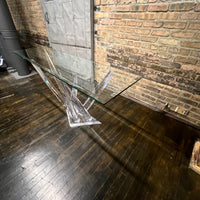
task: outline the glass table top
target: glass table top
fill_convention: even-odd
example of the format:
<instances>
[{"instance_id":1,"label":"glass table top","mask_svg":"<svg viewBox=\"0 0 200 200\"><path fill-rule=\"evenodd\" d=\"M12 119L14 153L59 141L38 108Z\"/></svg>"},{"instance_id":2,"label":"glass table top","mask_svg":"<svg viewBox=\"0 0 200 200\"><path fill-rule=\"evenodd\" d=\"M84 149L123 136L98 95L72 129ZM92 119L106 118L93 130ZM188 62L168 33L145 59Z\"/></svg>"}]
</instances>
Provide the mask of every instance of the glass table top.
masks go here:
<instances>
[{"instance_id":1,"label":"glass table top","mask_svg":"<svg viewBox=\"0 0 200 200\"><path fill-rule=\"evenodd\" d=\"M120 94L141 79L141 77L137 75L131 74L127 72L110 67L100 63L94 62L87 58L88 54L84 51L83 53L79 52L63 51L58 49L54 49L45 47L34 47L26 49L27 56L23 54L19 51L15 51L16 54L26 60L33 64L35 64L41 68L44 72L49 74L72 87L76 89L82 93L93 99L101 104L105 104ZM55 66L56 70L53 70Z\"/></svg>"}]
</instances>

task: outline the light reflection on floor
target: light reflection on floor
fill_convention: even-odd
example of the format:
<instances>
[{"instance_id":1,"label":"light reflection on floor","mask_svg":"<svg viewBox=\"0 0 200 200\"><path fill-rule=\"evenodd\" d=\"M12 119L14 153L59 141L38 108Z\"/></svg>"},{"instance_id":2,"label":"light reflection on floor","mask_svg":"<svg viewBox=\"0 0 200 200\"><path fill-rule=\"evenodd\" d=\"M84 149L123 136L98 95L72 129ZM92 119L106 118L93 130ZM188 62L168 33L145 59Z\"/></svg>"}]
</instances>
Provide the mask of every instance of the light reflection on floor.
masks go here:
<instances>
[{"instance_id":1,"label":"light reflection on floor","mask_svg":"<svg viewBox=\"0 0 200 200\"><path fill-rule=\"evenodd\" d=\"M43 150L35 151L28 154L25 159L22 165L22 167L24 170L23 176L26 183L29 188L29 192L28 193L24 195L22 199L26 199L31 196L32 196L34 200L35 198L47 200L48 199L55 199L59 200L63 199L65 195L63 191L60 189L63 184L64 187L66 177L64 177L59 178L59 171L62 170L62 160L58 167L58 165L57 160L54 159L48 151L44 148ZM59 182L55 181L57 182L51 180L59 180ZM67 170L66 172L66 176L67 176Z\"/></svg>"}]
</instances>

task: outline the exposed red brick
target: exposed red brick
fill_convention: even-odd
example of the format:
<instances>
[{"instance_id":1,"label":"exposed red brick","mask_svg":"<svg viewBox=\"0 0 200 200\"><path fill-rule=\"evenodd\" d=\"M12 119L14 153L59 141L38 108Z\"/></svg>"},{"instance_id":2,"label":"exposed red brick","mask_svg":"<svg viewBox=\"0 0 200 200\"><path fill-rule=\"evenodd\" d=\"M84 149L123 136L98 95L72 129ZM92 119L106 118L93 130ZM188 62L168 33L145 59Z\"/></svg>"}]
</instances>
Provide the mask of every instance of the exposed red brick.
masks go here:
<instances>
[{"instance_id":1,"label":"exposed red brick","mask_svg":"<svg viewBox=\"0 0 200 200\"><path fill-rule=\"evenodd\" d=\"M147 35L151 32L150 31L149 29L134 29L134 31L136 34Z\"/></svg>"},{"instance_id":2,"label":"exposed red brick","mask_svg":"<svg viewBox=\"0 0 200 200\"><path fill-rule=\"evenodd\" d=\"M193 32L174 32L176 33L172 33L172 37L183 38L193 38L194 34Z\"/></svg>"},{"instance_id":3,"label":"exposed red brick","mask_svg":"<svg viewBox=\"0 0 200 200\"><path fill-rule=\"evenodd\" d=\"M120 27L119 30L121 32L129 33L133 33L134 32L134 28L126 27Z\"/></svg>"},{"instance_id":4,"label":"exposed red brick","mask_svg":"<svg viewBox=\"0 0 200 200\"><path fill-rule=\"evenodd\" d=\"M181 15L181 19L184 20L199 20L200 18L200 13L198 12L190 13L192 12L186 12L188 13L184 13Z\"/></svg>"},{"instance_id":5,"label":"exposed red brick","mask_svg":"<svg viewBox=\"0 0 200 200\"><path fill-rule=\"evenodd\" d=\"M179 13L175 12L160 12L156 14L156 19L161 20L161 19L168 20L177 20L179 15Z\"/></svg>"},{"instance_id":6,"label":"exposed red brick","mask_svg":"<svg viewBox=\"0 0 200 200\"><path fill-rule=\"evenodd\" d=\"M194 48L200 49L200 42L194 42L188 41L184 41L182 42L181 43L182 48L183 47Z\"/></svg>"},{"instance_id":7,"label":"exposed red brick","mask_svg":"<svg viewBox=\"0 0 200 200\"><path fill-rule=\"evenodd\" d=\"M119 20L115 20L113 24L115 25L119 25L122 26L126 25L126 21Z\"/></svg>"},{"instance_id":8,"label":"exposed red brick","mask_svg":"<svg viewBox=\"0 0 200 200\"><path fill-rule=\"evenodd\" d=\"M122 18L122 14L120 13L111 13L110 16L111 20L112 18L115 19L121 19Z\"/></svg>"},{"instance_id":9,"label":"exposed red brick","mask_svg":"<svg viewBox=\"0 0 200 200\"><path fill-rule=\"evenodd\" d=\"M143 25L144 27L148 27L157 28L161 27L163 24L162 22L144 22Z\"/></svg>"},{"instance_id":10,"label":"exposed red brick","mask_svg":"<svg viewBox=\"0 0 200 200\"><path fill-rule=\"evenodd\" d=\"M142 22L134 21L128 21L127 24L129 26L134 26L141 27L142 26Z\"/></svg>"},{"instance_id":11,"label":"exposed red brick","mask_svg":"<svg viewBox=\"0 0 200 200\"><path fill-rule=\"evenodd\" d=\"M186 49L180 49L179 54L181 55L188 56L190 54L190 50Z\"/></svg>"},{"instance_id":12,"label":"exposed red brick","mask_svg":"<svg viewBox=\"0 0 200 200\"><path fill-rule=\"evenodd\" d=\"M100 9L101 12L107 12L111 11L112 7L110 6L101 6Z\"/></svg>"},{"instance_id":13,"label":"exposed red brick","mask_svg":"<svg viewBox=\"0 0 200 200\"><path fill-rule=\"evenodd\" d=\"M138 18L138 19L145 20L151 20L156 19L156 14L154 13L139 13L137 14Z\"/></svg>"},{"instance_id":14,"label":"exposed red brick","mask_svg":"<svg viewBox=\"0 0 200 200\"><path fill-rule=\"evenodd\" d=\"M98 25L96 27L97 31L99 31L106 30L104 31L108 30L106 26Z\"/></svg>"},{"instance_id":15,"label":"exposed red brick","mask_svg":"<svg viewBox=\"0 0 200 200\"><path fill-rule=\"evenodd\" d=\"M160 38L159 41L159 43L169 45L175 46L178 45L179 41L175 39L169 38Z\"/></svg>"},{"instance_id":16,"label":"exposed red brick","mask_svg":"<svg viewBox=\"0 0 200 200\"><path fill-rule=\"evenodd\" d=\"M141 46L141 42L134 42L134 46L136 47L140 47Z\"/></svg>"},{"instance_id":17,"label":"exposed red brick","mask_svg":"<svg viewBox=\"0 0 200 200\"><path fill-rule=\"evenodd\" d=\"M163 26L164 28L175 29L184 29L185 28L187 23L185 22L165 22Z\"/></svg>"},{"instance_id":18,"label":"exposed red brick","mask_svg":"<svg viewBox=\"0 0 200 200\"><path fill-rule=\"evenodd\" d=\"M175 58L175 62L185 63L190 64L194 64L194 66L197 62L197 59L196 59L189 57L183 57L179 56Z\"/></svg>"},{"instance_id":19,"label":"exposed red brick","mask_svg":"<svg viewBox=\"0 0 200 200\"><path fill-rule=\"evenodd\" d=\"M113 24L113 20L107 19L102 19L101 22L102 25L109 25Z\"/></svg>"},{"instance_id":20,"label":"exposed red brick","mask_svg":"<svg viewBox=\"0 0 200 200\"><path fill-rule=\"evenodd\" d=\"M134 42L133 41L129 41L128 40L127 45L132 46L133 46Z\"/></svg>"},{"instance_id":21,"label":"exposed red brick","mask_svg":"<svg viewBox=\"0 0 200 200\"><path fill-rule=\"evenodd\" d=\"M113 4L113 1L111 0L101 0L101 5L106 5Z\"/></svg>"},{"instance_id":22,"label":"exposed red brick","mask_svg":"<svg viewBox=\"0 0 200 200\"><path fill-rule=\"evenodd\" d=\"M182 64L181 69L189 71L194 71L198 73L200 73L200 67L195 65L183 65Z\"/></svg>"},{"instance_id":23,"label":"exposed red brick","mask_svg":"<svg viewBox=\"0 0 200 200\"><path fill-rule=\"evenodd\" d=\"M176 4L171 4L169 8L170 11L188 11L193 9L195 5L195 3L174 3Z\"/></svg>"},{"instance_id":24,"label":"exposed red brick","mask_svg":"<svg viewBox=\"0 0 200 200\"><path fill-rule=\"evenodd\" d=\"M122 16L123 19L137 19L137 14L135 13L124 13Z\"/></svg>"},{"instance_id":25,"label":"exposed red brick","mask_svg":"<svg viewBox=\"0 0 200 200\"><path fill-rule=\"evenodd\" d=\"M154 81L138 82L138 85L143 82L143 85L137 86L129 95L135 97L144 102L158 107L157 101L163 106L166 102L175 107L180 106L189 110L194 113L196 105L200 109L199 101L192 100L192 92L199 94L200 78L199 71L200 67L200 38L199 27L200 13L198 12L199 4L189 3L174 3L171 0L169 4L167 0L140 0L136 1L126 0L119 0L118 6L114 5L111 11L105 12L100 12L108 15L96 15L100 23L104 19L113 19L114 26L105 26L97 35L98 44L105 48L96 50L94 54L98 54L97 60L114 66L120 67L121 71L116 82L124 77L123 70L133 70L133 72L147 77ZM130 10L118 11L115 8L119 6L130 6ZM152 85L152 88L159 88L161 95L145 86ZM196 123L195 115L186 119L191 122ZM113 50L113 59L108 56L108 48ZM130 57L130 64L126 63L127 57ZM107 7L106 0L101 2ZM108 0L110 4L117 1ZM167 91L168 95L164 92L161 91Z\"/></svg>"},{"instance_id":26,"label":"exposed red brick","mask_svg":"<svg viewBox=\"0 0 200 200\"><path fill-rule=\"evenodd\" d=\"M200 3L198 3L195 8L194 10L198 12L200 12Z\"/></svg>"},{"instance_id":27,"label":"exposed red brick","mask_svg":"<svg viewBox=\"0 0 200 200\"><path fill-rule=\"evenodd\" d=\"M95 19L98 18L107 18L108 17L108 13L100 12L95 12Z\"/></svg>"},{"instance_id":28,"label":"exposed red brick","mask_svg":"<svg viewBox=\"0 0 200 200\"><path fill-rule=\"evenodd\" d=\"M200 120L200 115L190 112L189 115L191 117L195 119L196 119ZM199 122L199 124L200 124L200 123Z\"/></svg>"},{"instance_id":29,"label":"exposed red brick","mask_svg":"<svg viewBox=\"0 0 200 200\"><path fill-rule=\"evenodd\" d=\"M129 35L126 35L126 39L135 40L140 40L140 36L136 35L131 35L133 34Z\"/></svg>"},{"instance_id":30,"label":"exposed red brick","mask_svg":"<svg viewBox=\"0 0 200 200\"><path fill-rule=\"evenodd\" d=\"M196 33L195 38L196 39L200 40L200 33Z\"/></svg>"},{"instance_id":31,"label":"exposed red brick","mask_svg":"<svg viewBox=\"0 0 200 200\"><path fill-rule=\"evenodd\" d=\"M119 33L115 33L114 32L113 37L121 38L125 38L127 37L123 34Z\"/></svg>"},{"instance_id":32,"label":"exposed red brick","mask_svg":"<svg viewBox=\"0 0 200 200\"><path fill-rule=\"evenodd\" d=\"M95 5L100 5L100 2L102 1L98 0L95 0Z\"/></svg>"},{"instance_id":33,"label":"exposed red brick","mask_svg":"<svg viewBox=\"0 0 200 200\"><path fill-rule=\"evenodd\" d=\"M200 109L196 108L192 107L194 108L191 108L191 111L200 115ZM199 99L199 101L200 101L200 100Z\"/></svg>"},{"instance_id":34,"label":"exposed red brick","mask_svg":"<svg viewBox=\"0 0 200 200\"><path fill-rule=\"evenodd\" d=\"M189 29L192 30L200 30L200 23L192 23L189 25Z\"/></svg>"},{"instance_id":35,"label":"exposed red brick","mask_svg":"<svg viewBox=\"0 0 200 200\"><path fill-rule=\"evenodd\" d=\"M130 9L130 11L137 12L143 12L147 10L147 6L145 5L132 5Z\"/></svg>"},{"instance_id":36,"label":"exposed red brick","mask_svg":"<svg viewBox=\"0 0 200 200\"><path fill-rule=\"evenodd\" d=\"M120 5L115 8L112 9L119 12L126 12L131 10L131 9L130 5Z\"/></svg>"},{"instance_id":37,"label":"exposed red brick","mask_svg":"<svg viewBox=\"0 0 200 200\"><path fill-rule=\"evenodd\" d=\"M157 30L153 30L152 33L152 35L157 36L163 36L161 37L169 36L170 32L169 31Z\"/></svg>"},{"instance_id":38,"label":"exposed red brick","mask_svg":"<svg viewBox=\"0 0 200 200\"><path fill-rule=\"evenodd\" d=\"M170 4L150 4L148 7L148 11L155 12L159 12L168 11L169 5Z\"/></svg>"},{"instance_id":39,"label":"exposed red brick","mask_svg":"<svg viewBox=\"0 0 200 200\"><path fill-rule=\"evenodd\" d=\"M191 52L191 56L198 57L200 57L200 51L196 51L194 50L192 51Z\"/></svg>"},{"instance_id":40,"label":"exposed red brick","mask_svg":"<svg viewBox=\"0 0 200 200\"><path fill-rule=\"evenodd\" d=\"M200 95L192 95L192 100L197 101L195 102L200 102Z\"/></svg>"},{"instance_id":41,"label":"exposed red brick","mask_svg":"<svg viewBox=\"0 0 200 200\"><path fill-rule=\"evenodd\" d=\"M158 48L159 47L155 45L151 45L150 48L152 50L157 50Z\"/></svg>"},{"instance_id":42,"label":"exposed red brick","mask_svg":"<svg viewBox=\"0 0 200 200\"><path fill-rule=\"evenodd\" d=\"M152 43L157 41L159 39L156 37L150 37L144 36L146 37L141 37L141 40L147 42L152 42Z\"/></svg>"},{"instance_id":43,"label":"exposed red brick","mask_svg":"<svg viewBox=\"0 0 200 200\"><path fill-rule=\"evenodd\" d=\"M137 0L137 2L138 4L143 4L147 2L147 0ZM135 1L135 0L134 0ZM132 2L133 3L133 2ZM135 2L134 3L135 3Z\"/></svg>"},{"instance_id":44,"label":"exposed red brick","mask_svg":"<svg viewBox=\"0 0 200 200\"><path fill-rule=\"evenodd\" d=\"M119 27L118 26L114 26L110 25L112 26L105 26L105 28L107 31L111 31L116 32L114 31L119 31Z\"/></svg>"},{"instance_id":45,"label":"exposed red brick","mask_svg":"<svg viewBox=\"0 0 200 200\"><path fill-rule=\"evenodd\" d=\"M170 51L168 52L175 54L173 53L177 54L178 52L178 48L174 47L170 47L168 51Z\"/></svg>"}]
</instances>

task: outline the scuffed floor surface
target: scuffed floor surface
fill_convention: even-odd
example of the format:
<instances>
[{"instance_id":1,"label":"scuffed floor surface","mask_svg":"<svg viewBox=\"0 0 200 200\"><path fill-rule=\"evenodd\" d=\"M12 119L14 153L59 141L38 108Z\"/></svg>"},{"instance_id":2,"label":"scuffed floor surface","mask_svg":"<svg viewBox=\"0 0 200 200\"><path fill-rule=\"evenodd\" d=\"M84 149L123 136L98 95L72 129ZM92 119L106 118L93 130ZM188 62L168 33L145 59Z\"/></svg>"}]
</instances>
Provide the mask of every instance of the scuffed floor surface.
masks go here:
<instances>
[{"instance_id":1,"label":"scuffed floor surface","mask_svg":"<svg viewBox=\"0 0 200 200\"><path fill-rule=\"evenodd\" d=\"M103 123L92 127L69 128L64 110L37 75L25 79L17 80L3 72L0 76L0 193L0 200L36 200L40 199L47 200L99 200L103 199L108 200L183 200L199 199L200 191L200 175L188 168L194 142L200 135L199 131L170 118L135 103L122 97L118 97L112 101L105 107L95 104L90 113ZM100 135L106 143L99 142L98 137L92 137L96 134Z\"/></svg>"}]
</instances>

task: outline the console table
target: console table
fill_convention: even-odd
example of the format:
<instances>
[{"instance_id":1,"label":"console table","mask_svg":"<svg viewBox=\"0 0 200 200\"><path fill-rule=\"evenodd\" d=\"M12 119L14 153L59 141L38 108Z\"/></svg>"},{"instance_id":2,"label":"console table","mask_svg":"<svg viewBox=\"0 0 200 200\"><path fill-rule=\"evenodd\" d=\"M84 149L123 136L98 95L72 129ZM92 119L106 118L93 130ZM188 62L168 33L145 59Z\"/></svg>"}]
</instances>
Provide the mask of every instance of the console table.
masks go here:
<instances>
[{"instance_id":1,"label":"console table","mask_svg":"<svg viewBox=\"0 0 200 200\"><path fill-rule=\"evenodd\" d=\"M45 47L34 47L26 49L27 56L25 56L19 52L15 51L16 54L22 58L30 62L43 80L52 92L62 104L65 107L68 118L69 124L72 127L87 125L99 124L101 123L89 114L89 110L95 101L99 103L104 105L120 94L141 79L141 77L136 75L130 74L127 73L126 78L122 80L120 78L120 73L124 73L126 72L112 70L111 68L102 64L94 62L88 59L86 59L87 55L80 56L80 52L78 53L79 57L76 56L76 52L67 52L57 49L53 49ZM79 91L87 96L87 99L82 103L77 96L77 91Z\"/></svg>"}]
</instances>

